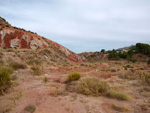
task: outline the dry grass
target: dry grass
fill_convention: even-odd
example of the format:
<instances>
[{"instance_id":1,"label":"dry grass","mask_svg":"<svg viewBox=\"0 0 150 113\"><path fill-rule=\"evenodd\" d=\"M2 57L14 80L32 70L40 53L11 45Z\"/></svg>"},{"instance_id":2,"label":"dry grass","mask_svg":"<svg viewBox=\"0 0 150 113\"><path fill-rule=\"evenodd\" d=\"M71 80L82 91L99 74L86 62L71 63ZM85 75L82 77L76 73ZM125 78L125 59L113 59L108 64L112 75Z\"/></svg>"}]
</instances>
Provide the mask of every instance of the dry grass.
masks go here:
<instances>
[{"instance_id":1,"label":"dry grass","mask_svg":"<svg viewBox=\"0 0 150 113\"><path fill-rule=\"evenodd\" d=\"M123 92L119 91L117 91L112 89L110 90L106 93L106 96L112 98L120 100L130 100L131 98L131 97Z\"/></svg>"},{"instance_id":2,"label":"dry grass","mask_svg":"<svg viewBox=\"0 0 150 113\"><path fill-rule=\"evenodd\" d=\"M20 69L26 69L28 67L24 64L23 64L16 62L12 62L8 65L11 67L15 70Z\"/></svg>"},{"instance_id":3,"label":"dry grass","mask_svg":"<svg viewBox=\"0 0 150 113\"><path fill-rule=\"evenodd\" d=\"M123 92L115 90L110 87L107 82L101 81L97 79L93 78L88 78L81 80L77 85L77 87L75 88L78 93L83 93L81 94L96 96L100 96L102 95L107 97L116 99L121 100L130 100L131 98L131 97Z\"/></svg>"},{"instance_id":4,"label":"dry grass","mask_svg":"<svg viewBox=\"0 0 150 113\"><path fill-rule=\"evenodd\" d=\"M64 90L60 89L55 89L51 90L49 94L52 96L56 97L60 95L64 95L65 94Z\"/></svg>"},{"instance_id":5,"label":"dry grass","mask_svg":"<svg viewBox=\"0 0 150 113\"><path fill-rule=\"evenodd\" d=\"M142 79L143 82L144 83L150 86L150 73L140 72L137 73L141 81Z\"/></svg>"},{"instance_id":6,"label":"dry grass","mask_svg":"<svg viewBox=\"0 0 150 113\"><path fill-rule=\"evenodd\" d=\"M88 95L98 96L103 95L108 91L109 87L109 86L106 82L97 80L98 79L92 78L88 78L81 80L78 84L76 90L78 92L83 94Z\"/></svg>"},{"instance_id":7,"label":"dry grass","mask_svg":"<svg viewBox=\"0 0 150 113\"><path fill-rule=\"evenodd\" d=\"M118 106L114 104L111 105L111 109L112 109L119 112L125 112L130 111L128 107L126 106Z\"/></svg>"},{"instance_id":8,"label":"dry grass","mask_svg":"<svg viewBox=\"0 0 150 113\"><path fill-rule=\"evenodd\" d=\"M35 75L40 76L42 73L42 69L39 65L33 64L34 65L30 68L33 70L33 75Z\"/></svg>"}]
</instances>

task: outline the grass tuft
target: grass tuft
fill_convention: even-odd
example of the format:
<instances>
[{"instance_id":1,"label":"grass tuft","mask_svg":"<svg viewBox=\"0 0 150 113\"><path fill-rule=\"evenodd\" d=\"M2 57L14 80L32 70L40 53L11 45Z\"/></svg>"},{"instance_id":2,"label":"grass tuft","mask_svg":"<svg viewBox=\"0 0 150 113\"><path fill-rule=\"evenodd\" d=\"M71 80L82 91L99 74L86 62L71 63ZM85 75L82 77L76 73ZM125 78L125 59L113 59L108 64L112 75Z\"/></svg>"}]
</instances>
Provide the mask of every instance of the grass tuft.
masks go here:
<instances>
[{"instance_id":1,"label":"grass tuft","mask_svg":"<svg viewBox=\"0 0 150 113\"><path fill-rule=\"evenodd\" d=\"M41 76L40 75L42 74L42 70L40 66L35 64L30 68L33 70L33 75Z\"/></svg>"},{"instance_id":2,"label":"grass tuft","mask_svg":"<svg viewBox=\"0 0 150 113\"><path fill-rule=\"evenodd\" d=\"M130 100L130 96L122 92L113 90L112 88L111 90L109 90L106 94L107 97L114 98L120 100Z\"/></svg>"},{"instance_id":3,"label":"grass tuft","mask_svg":"<svg viewBox=\"0 0 150 113\"><path fill-rule=\"evenodd\" d=\"M123 106L124 107L118 106L117 106L114 104L112 104L111 107L113 110L120 112L124 112L131 111L127 108L129 107Z\"/></svg>"}]
</instances>

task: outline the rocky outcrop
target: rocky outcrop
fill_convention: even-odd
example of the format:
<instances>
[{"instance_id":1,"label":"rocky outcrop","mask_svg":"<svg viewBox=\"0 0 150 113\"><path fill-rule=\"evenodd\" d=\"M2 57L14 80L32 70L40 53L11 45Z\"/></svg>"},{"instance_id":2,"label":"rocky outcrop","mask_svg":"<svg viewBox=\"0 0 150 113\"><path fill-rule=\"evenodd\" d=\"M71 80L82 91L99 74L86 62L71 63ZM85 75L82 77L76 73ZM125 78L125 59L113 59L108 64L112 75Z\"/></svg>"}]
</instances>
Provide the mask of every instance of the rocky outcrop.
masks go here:
<instances>
[{"instance_id":1,"label":"rocky outcrop","mask_svg":"<svg viewBox=\"0 0 150 113\"><path fill-rule=\"evenodd\" d=\"M78 55L75 53L55 42L40 36L35 33L31 32L21 29L14 27L13 27L4 19L0 17L0 47L7 47L21 49L49 49L50 51L57 52L57 54L62 55L68 59L69 60L75 62L83 62L79 55Z\"/></svg>"}]
</instances>

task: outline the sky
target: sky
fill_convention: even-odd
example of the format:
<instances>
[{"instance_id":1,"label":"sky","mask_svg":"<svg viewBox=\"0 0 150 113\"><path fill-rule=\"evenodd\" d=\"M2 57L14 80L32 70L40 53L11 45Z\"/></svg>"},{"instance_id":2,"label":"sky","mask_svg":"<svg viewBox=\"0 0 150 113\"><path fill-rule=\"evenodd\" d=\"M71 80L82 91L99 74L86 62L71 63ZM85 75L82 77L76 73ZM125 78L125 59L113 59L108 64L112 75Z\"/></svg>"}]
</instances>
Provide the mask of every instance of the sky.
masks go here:
<instances>
[{"instance_id":1,"label":"sky","mask_svg":"<svg viewBox=\"0 0 150 113\"><path fill-rule=\"evenodd\" d=\"M68 48L74 52L78 53L85 52L90 52L99 51L102 49L108 50L115 49L127 46L138 43L138 42L150 44L150 0L0 0L0 16L6 19L11 25L38 33L38 34L54 41Z\"/></svg>"}]
</instances>

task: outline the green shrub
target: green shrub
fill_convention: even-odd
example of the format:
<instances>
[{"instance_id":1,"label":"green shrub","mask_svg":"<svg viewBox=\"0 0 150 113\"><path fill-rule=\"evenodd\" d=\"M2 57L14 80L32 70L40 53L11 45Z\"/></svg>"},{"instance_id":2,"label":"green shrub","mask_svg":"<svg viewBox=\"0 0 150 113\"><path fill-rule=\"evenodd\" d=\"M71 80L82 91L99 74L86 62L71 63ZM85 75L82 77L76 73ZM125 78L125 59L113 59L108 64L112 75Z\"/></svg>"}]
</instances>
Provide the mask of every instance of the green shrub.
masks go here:
<instances>
[{"instance_id":1,"label":"green shrub","mask_svg":"<svg viewBox=\"0 0 150 113\"><path fill-rule=\"evenodd\" d=\"M134 63L138 60L130 58L129 58L126 60L128 60Z\"/></svg>"},{"instance_id":2,"label":"green shrub","mask_svg":"<svg viewBox=\"0 0 150 113\"><path fill-rule=\"evenodd\" d=\"M87 78L82 80L78 83L78 84L76 88L76 91L83 94L88 95L98 96L103 95L108 91L109 87L109 86L106 82L100 81L94 78Z\"/></svg>"},{"instance_id":3,"label":"green shrub","mask_svg":"<svg viewBox=\"0 0 150 113\"><path fill-rule=\"evenodd\" d=\"M36 109L35 106L29 105L27 107L26 106L24 110L30 113L34 113L35 109Z\"/></svg>"},{"instance_id":4,"label":"green shrub","mask_svg":"<svg viewBox=\"0 0 150 113\"><path fill-rule=\"evenodd\" d=\"M24 64L21 64L17 62L13 62L9 64L10 66L11 67L16 70L19 69L26 69L28 67Z\"/></svg>"},{"instance_id":5,"label":"green shrub","mask_svg":"<svg viewBox=\"0 0 150 113\"><path fill-rule=\"evenodd\" d=\"M51 53L51 51L47 49L42 50L47 53Z\"/></svg>"},{"instance_id":6,"label":"green shrub","mask_svg":"<svg viewBox=\"0 0 150 113\"><path fill-rule=\"evenodd\" d=\"M112 90L109 90L106 94L107 97L114 98L120 100L129 100L130 98L128 95L122 92L117 91L110 89Z\"/></svg>"},{"instance_id":7,"label":"green shrub","mask_svg":"<svg viewBox=\"0 0 150 113\"><path fill-rule=\"evenodd\" d=\"M70 73L68 76L67 82L68 81L75 81L80 79L81 78L81 74L77 72L73 72L75 73Z\"/></svg>"},{"instance_id":8,"label":"green shrub","mask_svg":"<svg viewBox=\"0 0 150 113\"><path fill-rule=\"evenodd\" d=\"M46 77L45 76L43 80L45 84L47 81L48 83L48 78Z\"/></svg>"},{"instance_id":9,"label":"green shrub","mask_svg":"<svg viewBox=\"0 0 150 113\"><path fill-rule=\"evenodd\" d=\"M104 53L105 53L105 49L102 49L101 52Z\"/></svg>"},{"instance_id":10,"label":"green shrub","mask_svg":"<svg viewBox=\"0 0 150 113\"><path fill-rule=\"evenodd\" d=\"M13 73L13 69L9 67L3 66L0 68L0 93L3 93L4 91L5 90L11 86L12 85L10 73L11 75Z\"/></svg>"}]
</instances>

